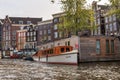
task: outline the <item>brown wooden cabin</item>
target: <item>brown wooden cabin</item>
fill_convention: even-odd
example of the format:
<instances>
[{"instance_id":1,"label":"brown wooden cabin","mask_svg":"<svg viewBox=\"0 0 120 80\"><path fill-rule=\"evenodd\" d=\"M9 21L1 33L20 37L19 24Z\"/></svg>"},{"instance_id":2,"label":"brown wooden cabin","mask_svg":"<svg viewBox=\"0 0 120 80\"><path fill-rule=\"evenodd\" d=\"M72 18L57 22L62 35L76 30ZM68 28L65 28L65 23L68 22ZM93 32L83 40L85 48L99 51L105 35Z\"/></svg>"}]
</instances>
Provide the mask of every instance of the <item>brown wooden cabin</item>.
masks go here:
<instances>
[{"instance_id":1,"label":"brown wooden cabin","mask_svg":"<svg viewBox=\"0 0 120 80\"><path fill-rule=\"evenodd\" d=\"M62 53L68 52L73 50L73 47L71 46L58 46L56 47L43 50L40 50L35 54L33 56L43 57L47 56L51 56L58 55Z\"/></svg>"}]
</instances>

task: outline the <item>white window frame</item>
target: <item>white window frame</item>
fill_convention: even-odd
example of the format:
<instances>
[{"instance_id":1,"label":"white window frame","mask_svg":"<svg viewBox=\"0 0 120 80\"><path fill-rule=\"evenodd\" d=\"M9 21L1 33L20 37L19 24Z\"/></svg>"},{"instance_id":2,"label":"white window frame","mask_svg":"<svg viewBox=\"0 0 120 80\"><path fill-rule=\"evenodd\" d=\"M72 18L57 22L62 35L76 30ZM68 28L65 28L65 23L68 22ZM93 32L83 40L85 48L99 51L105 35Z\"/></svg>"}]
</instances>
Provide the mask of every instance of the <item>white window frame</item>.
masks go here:
<instances>
[{"instance_id":1,"label":"white window frame","mask_svg":"<svg viewBox=\"0 0 120 80\"><path fill-rule=\"evenodd\" d=\"M56 24L55 26L54 24L54 30L57 30L58 29Z\"/></svg>"},{"instance_id":2,"label":"white window frame","mask_svg":"<svg viewBox=\"0 0 120 80\"><path fill-rule=\"evenodd\" d=\"M54 38L58 38L58 32L54 32Z\"/></svg>"},{"instance_id":3,"label":"white window frame","mask_svg":"<svg viewBox=\"0 0 120 80\"><path fill-rule=\"evenodd\" d=\"M19 24L23 24L23 21L19 21Z\"/></svg>"},{"instance_id":4,"label":"white window frame","mask_svg":"<svg viewBox=\"0 0 120 80\"><path fill-rule=\"evenodd\" d=\"M31 24L31 21L27 21L27 24Z\"/></svg>"}]
</instances>

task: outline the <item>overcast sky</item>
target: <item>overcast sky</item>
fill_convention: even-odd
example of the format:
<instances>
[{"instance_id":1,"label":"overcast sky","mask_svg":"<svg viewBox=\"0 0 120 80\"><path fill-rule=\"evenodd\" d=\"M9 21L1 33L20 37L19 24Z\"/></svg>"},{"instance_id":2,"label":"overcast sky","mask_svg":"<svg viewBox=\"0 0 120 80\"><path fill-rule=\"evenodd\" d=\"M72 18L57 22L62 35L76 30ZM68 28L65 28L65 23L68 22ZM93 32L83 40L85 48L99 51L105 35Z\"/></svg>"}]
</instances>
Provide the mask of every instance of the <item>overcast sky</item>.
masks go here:
<instances>
[{"instance_id":1,"label":"overcast sky","mask_svg":"<svg viewBox=\"0 0 120 80\"><path fill-rule=\"evenodd\" d=\"M41 17L45 20L50 19L52 18L52 14L56 13L61 12L61 7L60 9L61 5L60 6L59 2L57 2L54 4L51 3L50 0L0 0L0 18L5 18L5 14L6 15L13 17ZM106 3L109 1L107 0L101 0L103 1L99 3L101 4ZM92 4L90 3L94 0L87 0L89 4Z\"/></svg>"}]
</instances>

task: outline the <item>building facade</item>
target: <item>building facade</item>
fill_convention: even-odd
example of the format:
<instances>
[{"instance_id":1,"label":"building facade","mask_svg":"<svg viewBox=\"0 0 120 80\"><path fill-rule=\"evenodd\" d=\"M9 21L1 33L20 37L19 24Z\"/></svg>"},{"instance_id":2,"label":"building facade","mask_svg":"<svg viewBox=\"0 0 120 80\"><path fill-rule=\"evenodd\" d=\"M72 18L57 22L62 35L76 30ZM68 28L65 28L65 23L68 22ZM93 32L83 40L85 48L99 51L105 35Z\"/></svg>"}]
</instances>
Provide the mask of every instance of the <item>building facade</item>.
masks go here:
<instances>
[{"instance_id":1,"label":"building facade","mask_svg":"<svg viewBox=\"0 0 120 80\"><path fill-rule=\"evenodd\" d=\"M92 33L92 35L103 35L104 36L106 31L105 26L104 22L105 24L105 16L104 15L106 11L108 8L108 6L104 5L99 5L98 6L97 1L93 1L92 6L92 8L94 12L94 20L95 18L94 22L96 26L96 28Z\"/></svg>"},{"instance_id":2,"label":"building facade","mask_svg":"<svg viewBox=\"0 0 120 80\"><path fill-rule=\"evenodd\" d=\"M23 49L25 49L26 41L26 34L27 30L23 29L19 30L18 30L16 34L16 39L17 37L16 44L17 42L16 47L18 51L19 51Z\"/></svg>"},{"instance_id":3,"label":"building facade","mask_svg":"<svg viewBox=\"0 0 120 80\"><path fill-rule=\"evenodd\" d=\"M65 15L65 13L63 12L61 13L57 13L52 15L53 17L53 32L54 36L53 37L54 41L66 38L70 37L68 30L64 28L64 25L63 20L64 22L63 18Z\"/></svg>"},{"instance_id":4,"label":"building facade","mask_svg":"<svg viewBox=\"0 0 120 80\"><path fill-rule=\"evenodd\" d=\"M17 44L16 41L17 43L16 39L17 41L16 34L18 29L19 31L21 27L31 25L29 24L34 24L35 26L38 22L42 21L42 18L37 18L23 17L10 17L6 16L5 20L4 18L2 29L3 33L2 39L3 37L2 42L3 43L2 50L3 50L5 55L7 54L10 55L10 51L16 48Z\"/></svg>"},{"instance_id":5,"label":"building facade","mask_svg":"<svg viewBox=\"0 0 120 80\"><path fill-rule=\"evenodd\" d=\"M120 42L119 39L114 39L114 37L106 36L108 37L104 36L93 36L89 37L81 37L80 40L80 48L81 46L80 50L79 57L80 62L93 61L107 61L116 60L120 60L120 52L119 48L120 50L120 44L119 46Z\"/></svg>"},{"instance_id":6,"label":"building facade","mask_svg":"<svg viewBox=\"0 0 120 80\"><path fill-rule=\"evenodd\" d=\"M3 25L2 21L0 21L0 50L2 50L2 25Z\"/></svg>"},{"instance_id":7,"label":"building facade","mask_svg":"<svg viewBox=\"0 0 120 80\"><path fill-rule=\"evenodd\" d=\"M32 49L35 49L37 45L37 27L33 25L28 25L30 26L27 26L26 38L26 42L25 49L30 49L28 50Z\"/></svg>"},{"instance_id":8,"label":"building facade","mask_svg":"<svg viewBox=\"0 0 120 80\"><path fill-rule=\"evenodd\" d=\"M109 15L107 11L105 15L104 14L105 18L105 26L106 32L104 33L108 36L120 35L120 30L119 25L120 27L119 21L120 19L116 17L118 16L115 14L113 14Z\"/></svg>"},{"instance_id":9,"label":"building facade","mask_svg":"<svg viewBox=\"0 0 120 80\"><path fill-rule=\"evenodd\" d=\"M117 14L110 14L111 6L102 5L98 5L96 1L93 1L92 6L93 6L94 14L95 21L95 25L97 25L97 27L95 31L93 31L93 35L98 35L113 36L120 35L120 31L119 26L120 26L119 22L120 20L117 16Z\"/></svg>"},{"instance_id":10,"label":"building facade","mask_svg":"<svg viewBox=\"0 0 120 80\"><path fill-rule=\"evenodd\" d=\"M53 25L52 20L47 20L45 21L39 22L37 26L37 34L38 32L37 37L37 44L38 46L42 44L49 43L47 42L52 42L53 40Z\"/></svg>"}]
</instances>

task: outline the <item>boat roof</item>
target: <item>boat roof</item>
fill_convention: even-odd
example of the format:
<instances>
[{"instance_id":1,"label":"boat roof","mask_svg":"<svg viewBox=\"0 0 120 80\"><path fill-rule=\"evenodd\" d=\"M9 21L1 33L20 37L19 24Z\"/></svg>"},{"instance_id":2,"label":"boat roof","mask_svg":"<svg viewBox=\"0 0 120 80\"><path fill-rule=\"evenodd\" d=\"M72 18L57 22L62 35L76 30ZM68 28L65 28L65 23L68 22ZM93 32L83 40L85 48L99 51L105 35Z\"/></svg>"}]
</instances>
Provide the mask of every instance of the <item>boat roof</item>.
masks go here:
<instances>
[{"instance_id":1,"label":"boat roof","mask_svg":"<svg viewBox=\"0 0 120 80\"><path fill-rule=\"evenodd\" d=\"M61 53L62 54L74 53L78 53L78 50L72 50L72 51Z\"/></svg>"}]
</instances>

